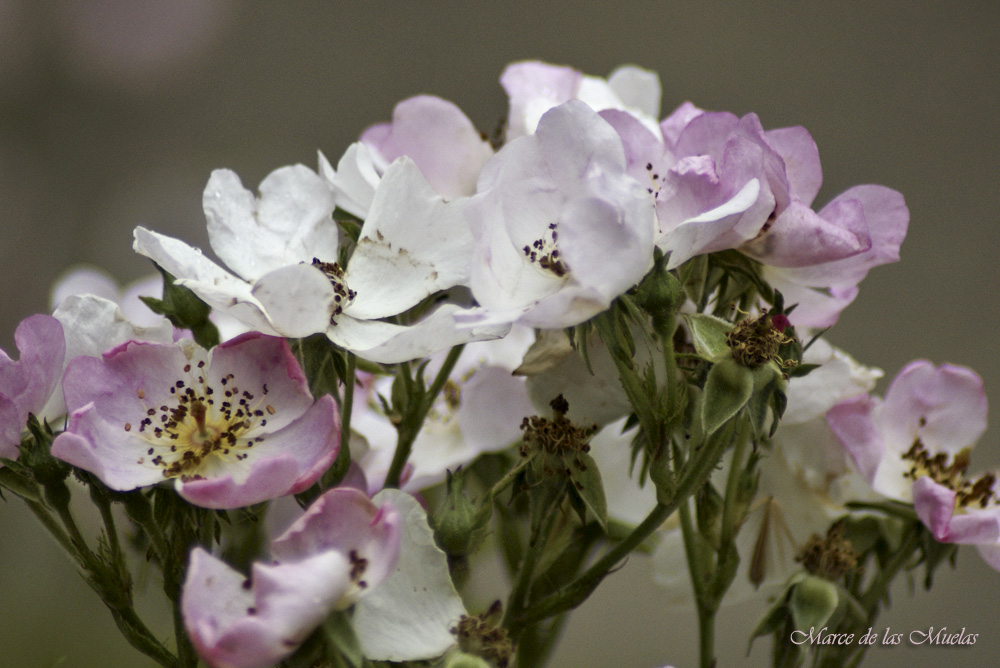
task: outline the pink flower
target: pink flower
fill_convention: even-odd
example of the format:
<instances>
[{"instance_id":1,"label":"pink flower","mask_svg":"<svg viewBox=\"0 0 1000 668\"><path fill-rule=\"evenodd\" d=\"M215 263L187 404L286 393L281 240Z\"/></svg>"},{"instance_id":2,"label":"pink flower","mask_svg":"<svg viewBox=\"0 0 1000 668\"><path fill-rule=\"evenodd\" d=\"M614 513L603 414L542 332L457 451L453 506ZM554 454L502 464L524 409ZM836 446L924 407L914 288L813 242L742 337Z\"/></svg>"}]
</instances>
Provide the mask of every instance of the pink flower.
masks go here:
<instances>
[{"instance_id":1,"label":"pink flower","mask_svg":"<svg viewBox=\"0 0 1000 668\"><path fill-rule=\"evenodd\" d=\"M248 332L207 352L188 340L170 344L129 341L103 354L102 358L80 357L68 364L63 382L70 427L53 441L52 455L97 475L110 488L125 491L172 479L179 494L195 505L216 508L241 507L306 489L331 465L339 447L339 418L333 398L326 396L314 403L304 376L284 339Z\"/></svg>"},{"instance_id":2,"label":"pink flower","mask_svg":"<svg viewBox=\"0 0 1000 668\"><path fill-rule=\"evenodd\" d=\"M918 360L905 367L893 381L884 399L863 395L838 403L827 414L827 422L854 461L863 478L880 494L904 502L912 502L917 515L939 542L975 544L989 563L1000 570L1000 504L996 473L985 473L974 479L966 475L971 450L986 428L987 405L981 378L969 369L946 364L936 367L926 360Z\"/></svg>"},{"instance_id":3,"label":"pink flower","mask_svg":"<svg viewBox=\"0 0 1000 668\"><path fill-rule=\"evenodd\" d=\"M180 601L186 630L201 658L213 668L266 668L286 658L333 610L345 609L392 574L400 550L401 514L389 503L377 506L357 489L339 488L326 492L281 536L271 543L271 561L254 563L249 579L201 548L193 550Z\"/></svg>"},{"instance_id":4,"label":"pink flower","mask_svg":"<svg viewBox=\"0 0 1000 668\"><path fill-rule=\"evenodd\" d=\"M606 111L601 114L623 138L630 175L648 185L655 198L659 230L656 245L671 253L668 265L671 269L698 255L734 248L763 263L763 278L785 295L785 302L799 304L790 319L793 324L811 327L828 327L836 321L841 310L856 297L858 284L872 267L899 260L898 250L907 230L909 215L901 194L886 187L868 185L855 187L838 196L817 213L811 207L823 180L817 147L805 127L790 127L765 131L753 113L740 118L726 112L704 112L686 102L660 124L659 136L632 115L621 111Z\"/></svg>"},{"instance_id":5,"label":"pink flower","mask_svg":"<svg viewBox=\"0 0 1000 668\"><path fill-rule=\"evenodd\" d=\"M43 408L57 386L62 368L65 351L65 341L61 324L54 317L39 314L30 316L21 322L15 331L15 342L21 358L16 362L9 358L4 351L0 350L0 457L16 460L21 439L21 433L27 423L29 414L36 414Z\"/></svg>"}]
</instances>

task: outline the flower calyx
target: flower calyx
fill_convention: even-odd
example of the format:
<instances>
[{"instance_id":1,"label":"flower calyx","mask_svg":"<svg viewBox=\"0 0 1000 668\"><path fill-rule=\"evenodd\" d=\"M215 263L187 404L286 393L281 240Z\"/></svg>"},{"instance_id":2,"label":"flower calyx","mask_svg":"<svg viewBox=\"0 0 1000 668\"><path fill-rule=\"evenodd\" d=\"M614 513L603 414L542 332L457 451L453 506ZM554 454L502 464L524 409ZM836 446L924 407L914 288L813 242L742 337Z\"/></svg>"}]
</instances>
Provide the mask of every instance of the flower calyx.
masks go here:
<instances>
[{"instance_id":1,"label":"flower calyx","mask_svg":"<svg viewBox=\"0 0 1000 668\"><path fill-rule=\"evenodd\" d=\"M836 581L849 572L859 570L858 555L852 544L845 536L845 528L842 521L837 521L828 529L826 537L822 538L817 534L813 534L799 553L795 558L811 574L830 581Z\"/></svg>"},{"instance_id":2,"label":"flower calyx","mask_svg":"<svg viewBox=\"0 0 1000 668\"><path fill-rule=\"evenodd\" d=\"M507 668L510 664L513 654L513 647L506 630L500 625L502 608L500 601L496 600L485 613L470 616L462 615L456 627L452 628L452 633L457 636L458 646L463 652L481 657L497 668Z\"/></svg>"}]
</instances>

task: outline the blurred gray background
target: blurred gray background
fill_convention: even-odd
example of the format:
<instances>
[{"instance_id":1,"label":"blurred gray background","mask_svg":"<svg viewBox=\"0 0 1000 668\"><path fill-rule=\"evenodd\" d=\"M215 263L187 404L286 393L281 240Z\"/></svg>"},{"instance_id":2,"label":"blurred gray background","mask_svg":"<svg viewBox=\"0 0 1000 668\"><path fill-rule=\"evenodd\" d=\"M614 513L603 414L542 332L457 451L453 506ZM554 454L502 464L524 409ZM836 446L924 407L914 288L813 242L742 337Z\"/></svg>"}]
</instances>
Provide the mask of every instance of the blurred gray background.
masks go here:
<instances>
[{"instance_id":1,"label":"blurred gray background","mask_svg":"<svg viewBox=\"0 0 1000 668\"><path fill-rule=\"evenodd\" d=\"M875 269L829 338L866 363L882 367L890 378L912 357L971 365L985 378L993 424L973 458L974 468L1000 466L997 253L1000 243L998 169L1000 97L1000 25L996 3L893 2L865 3L472 2L260 3L196 0L59 2L47 0L0 0L0 346L10 352L18 320L46 309L49 286L67 266L83 261L102 265L124 282L146 274L152 266L131 252L131 230L138 223L207 248L200 195L212 168L232 167L250 188L278 166L299 162L315 167L318 148L334 161L367 125L389 119L394 103L417 93L432 93L456 102L482 130L491 131L505 112L505 97L496 79L508 61L538 58L603 76L628 61L660 72L664 114L686 99L707 108L759 113L766 128L804 124L818 142L826 178L818 205L854 184L881 183L902 191L911 210L911 225L900 264ZM109 615L16 499L0 502L0 666L148 666L119 636ZM569 623L554 666L694 666L697 633L693 614L668 613L659 605L646 560L636 557L606 583ZM903 631L945 626L981 634L972 648L874 647L867 666L993 666L1000 651L999 577L970 550L961 553L957 570L943 569L932 593L900 586L876 628ZM761 613L760 604L724 609L718 623L720 666L767 665L767 640L745 657L748 631ZM161 609L150 615L168 636Z\"/></svg>"}]
</instances>

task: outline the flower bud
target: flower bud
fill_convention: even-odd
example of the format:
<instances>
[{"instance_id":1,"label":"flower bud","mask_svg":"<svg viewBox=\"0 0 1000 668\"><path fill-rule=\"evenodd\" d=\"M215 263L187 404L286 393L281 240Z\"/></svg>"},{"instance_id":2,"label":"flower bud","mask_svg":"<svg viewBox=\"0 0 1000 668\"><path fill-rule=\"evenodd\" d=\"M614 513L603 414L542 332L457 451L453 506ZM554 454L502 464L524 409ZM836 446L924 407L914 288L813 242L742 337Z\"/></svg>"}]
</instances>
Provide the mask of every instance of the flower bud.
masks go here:
<instances>
[{"instance_id":1,"label":"flower bud","mask_svg":"<svg viewBox=\"0 0 1000 668\"><path fill-rule=\"evenodd\" d=\"M442 507L434 516L435 540L439 547L452 557L461 557L475 552L481 545L487 534L486 526L490 518L492 507L490 503L485 503L479 508L463 494L464 480L461 475L454 475L449 471L447 475L446 490L446 498Z\"/></svg>"}]
</instances>

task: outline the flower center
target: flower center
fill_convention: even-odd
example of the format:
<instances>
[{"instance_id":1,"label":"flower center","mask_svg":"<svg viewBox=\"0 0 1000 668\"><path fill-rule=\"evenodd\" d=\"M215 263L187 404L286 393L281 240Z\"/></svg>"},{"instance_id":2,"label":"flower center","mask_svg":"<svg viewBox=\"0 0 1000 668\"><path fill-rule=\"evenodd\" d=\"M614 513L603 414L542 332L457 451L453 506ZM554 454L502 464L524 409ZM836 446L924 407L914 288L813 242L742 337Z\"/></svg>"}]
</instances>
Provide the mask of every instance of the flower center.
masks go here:
<instances>
[{"instance_id":1,"label":"flower center","mask_svg":"<svg viewBox=\"0 0 1000 668\"><path fill-rule=\"evenodd\" d=\"M778 354L782 345L792 342L791 338L782 334L788 322L783 313L772 317L768 311L757 318L746 318L736 323L734 329L727 334L727 343L732 350L733 356L740 365L750 368L755 368L769 361L774 361L784 369L796 365L793 360L784 361Z\"/></svg>"},{"instance_id":2,"label":"flower center","mask_svg":"<svg viewBox=\"0 0 1000 668\"><path fill-rule=\"evenodd\" d=\"M523 247L522 251L532 264L536 264L542 269L550 272L559 277L563 277L568 273L568 269L561 259L557 244L558 236L557 223L550 223L544 236Z\"/></svg>"},{"instance_id":3,"label":"flower center","mask_svg":"<svg viewBox=\"0 0 1000 668\"><path fill-rule=\"evenodd\" d=\"M160 468L165 478L179 478L184 481L205 478L215 466L232 457L239 461L246 459L249 451L255 444L264 440L263 436L253 436L259 428L267 426L267 417L276 413L274 406L264 403L268 390L266 382L257 395L239 387L233 373L219 380L221 386L218 390L207 383L203 373L205 361L199 361L192 372L192 364L185 365L183 370L187 380L178 380L171 385L170 392L176 399L159 407L149 406L137 429L150 446L138 463L150 463ZM137 398L145 404L145 392L140 388ZM132 424L125 423L124 431L132 431Z\"/></svg>"},{"instance_id":4,"label":"flower center","mask_svg":"<svg viewBox=\"0 0 1000 668\"><path fill-rule=\"evenodd\" d=\"M904 477L915 480L923 476L929 476L933 481L956 492L956 507L960 508L978 505L982 509L992 502L1000 501L993 490L996 477L995 473L985 473L972 482L964 476L969 464L969 454L967 450L961 450L949 463L949 454L942 452L931 455L918 437L902 459L913 462L910 469L904 473Z\"/></svg>"},{"instance_id":5,"label":"flower center","mask_svg":"<svg viewBox=\"0 0 1000 668\"><path fill-rule=\"evenodd\" d=\"M344 271L337 262L331 263L321 261L317 258L313 258L312 265L320 269L329 278L334 290L334 299L335 305L330 317L330 325L336 325L336 319L343 311L345 307L352 303L357 294L356 291L349 289L344 278Z\"/></svg>"}]
</instances>

